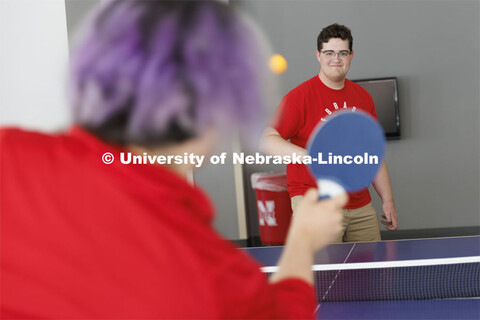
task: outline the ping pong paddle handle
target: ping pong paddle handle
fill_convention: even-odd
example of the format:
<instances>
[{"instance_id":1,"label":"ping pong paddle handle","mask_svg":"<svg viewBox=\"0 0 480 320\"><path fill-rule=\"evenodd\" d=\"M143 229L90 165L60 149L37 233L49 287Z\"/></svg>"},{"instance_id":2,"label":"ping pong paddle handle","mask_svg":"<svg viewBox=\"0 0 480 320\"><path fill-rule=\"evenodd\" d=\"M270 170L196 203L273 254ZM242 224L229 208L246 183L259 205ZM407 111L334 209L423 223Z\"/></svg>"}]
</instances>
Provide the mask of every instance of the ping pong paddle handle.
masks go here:
<instances>
[{"instance_id":1,"label":"ping pong paddle handle","mask_svg":"<svg viewBox=\"0 0 480 320\"><path fill-rule=\"evenodd\" d=\"M331 180L324 179L320 179L318 180L317 181L317 185L319 189L319 200L322 200L337 196L338 195L345 193L345 189L339 184Z\"/></svg>"}]
</instances>

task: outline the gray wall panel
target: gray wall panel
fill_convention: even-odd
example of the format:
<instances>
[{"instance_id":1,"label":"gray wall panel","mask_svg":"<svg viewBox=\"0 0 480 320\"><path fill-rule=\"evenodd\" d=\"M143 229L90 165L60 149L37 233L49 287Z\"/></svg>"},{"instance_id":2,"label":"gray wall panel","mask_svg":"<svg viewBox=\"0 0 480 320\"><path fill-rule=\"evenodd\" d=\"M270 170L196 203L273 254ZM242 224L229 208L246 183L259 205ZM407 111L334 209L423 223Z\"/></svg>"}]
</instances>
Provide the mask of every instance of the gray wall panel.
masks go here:
<instances>
[{"instance_id":1,"label":"gray wall panel","mask_svg":"<svg viewBox=\"0 0 480 320\"><path fill-rule=\"evenodd\" d=\"M281 77L283 94L318 72L319 66L315 58L316 38L322 27L335 22L347 25L353 30L355 56L348 77L352 79L374 78L396 76L399 80L399 94L402 137L399 141L388 141L386 158L390 173L401 229L414 229L453 227L480 225L479 191L480 101L479 96L480 80L480 46L479 1L273 1L234 1L252 14L264 29L276 51L284 55L289 63L289 70ZM380 202L373 190L374 205L380 210Z\"/></svg>"}]
</instances>

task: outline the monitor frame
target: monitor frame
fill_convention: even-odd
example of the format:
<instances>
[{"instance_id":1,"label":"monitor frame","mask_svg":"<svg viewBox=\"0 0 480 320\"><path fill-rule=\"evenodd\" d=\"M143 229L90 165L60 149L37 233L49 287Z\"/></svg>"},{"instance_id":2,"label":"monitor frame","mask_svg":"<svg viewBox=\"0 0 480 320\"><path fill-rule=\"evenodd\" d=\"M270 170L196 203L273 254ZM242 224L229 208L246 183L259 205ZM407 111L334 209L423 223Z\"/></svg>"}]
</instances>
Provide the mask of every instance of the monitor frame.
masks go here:
<instances>
[{"instance_id":1,"label":"monitor frame","mask_svg":"<svg viewBox=\"0 0 480 320\"><path fill-rule=\"evenodd\" d=\"M384 77L382 78L374 78L356 79L351 81L360 85L360 82L393 82L393 86L394 90L392 99L394 104L394 112L393 119L395 126L394 130L385 131L385 127L379 119L379 121L384 129L385 133L385 137L389 140L400 139L401 137L401 128L399 107L398 88L398 77ZM374 96L369 92L373 100L374 98L375 108L378 116L379 108L375 102Z\"/></svg>"}]
</instances>

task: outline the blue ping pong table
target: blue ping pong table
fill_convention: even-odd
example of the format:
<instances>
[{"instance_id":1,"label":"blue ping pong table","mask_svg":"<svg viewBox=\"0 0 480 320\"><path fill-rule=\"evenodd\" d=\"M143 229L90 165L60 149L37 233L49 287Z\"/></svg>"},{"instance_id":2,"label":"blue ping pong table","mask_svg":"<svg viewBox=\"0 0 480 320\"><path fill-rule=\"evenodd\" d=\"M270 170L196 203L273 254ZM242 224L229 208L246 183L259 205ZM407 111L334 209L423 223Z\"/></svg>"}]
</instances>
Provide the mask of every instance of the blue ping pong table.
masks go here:
<instances>
[{"instance_id":1,"label":"blue ping pong table","mask_svg":"<svg viewBox=\"0 0 480 320\"><path fill-rule=\"evenodd\" d=\"M318 252L315 257L315 262L312 268L316 273L330 272L328 283L322 289L317 275L315 285L319 302L318 311L318 319L480 319L480 236L467 237L388 241L355 243L333 244ZM281 254L283 246L247 248L246 251L264 266L262 270L268 274L277 271L276 264ZM365 285L372 286L372 279L385 280L386 276L390 282L372 287L371 292L361 293L359 298L346 296L351 288ZM348 272L358 272L351 275L344 280L340 278ZM375 278L369 270L376 270L381 275ZM407 281L409 271L414 276ZM425 276L425 272L439 274ZM398 288L383 289L384 286ZM439 269L439 266L451 269ZM331 298L332 294L339 296ZM444 288L451 285L451 289ZM419 285L419 281L425 282Z\"/></svg>"}]
</instances>

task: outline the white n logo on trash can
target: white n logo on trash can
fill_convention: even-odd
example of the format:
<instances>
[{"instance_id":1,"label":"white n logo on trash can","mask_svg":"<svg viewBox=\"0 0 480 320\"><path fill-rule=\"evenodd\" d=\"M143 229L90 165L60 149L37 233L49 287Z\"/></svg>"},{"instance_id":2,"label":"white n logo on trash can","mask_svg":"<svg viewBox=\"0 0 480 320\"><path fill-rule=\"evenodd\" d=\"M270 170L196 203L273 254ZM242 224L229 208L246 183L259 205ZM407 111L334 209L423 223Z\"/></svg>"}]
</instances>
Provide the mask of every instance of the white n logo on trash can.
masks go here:
<instances>
[{"instance_id":1,"label":"white n logo on trash can","mask_svg":"<svg viewBox=\"0 0 480 320\"><path fill-rule=\"evenodd\" d=\"M265 226L265 222L267 226L277 226L277 223L274 210L275 208L275 201L262 201L258 200L257 203L259 211L259 222L260 226Z\"/></svg>"}]
</instances>

